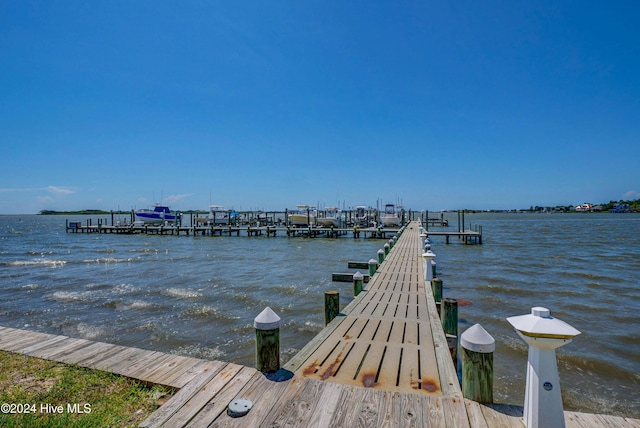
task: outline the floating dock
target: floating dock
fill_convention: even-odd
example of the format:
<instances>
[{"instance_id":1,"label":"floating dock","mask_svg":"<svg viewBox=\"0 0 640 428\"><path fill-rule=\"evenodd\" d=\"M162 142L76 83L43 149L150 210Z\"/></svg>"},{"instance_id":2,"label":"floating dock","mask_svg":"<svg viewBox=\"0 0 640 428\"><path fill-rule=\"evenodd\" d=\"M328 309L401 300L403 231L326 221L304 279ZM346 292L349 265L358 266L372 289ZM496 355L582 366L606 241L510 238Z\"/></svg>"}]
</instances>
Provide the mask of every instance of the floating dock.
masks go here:
<instances>
[{"instance_id":1,"label":"floating dock","mask_svg":"<svg viewBox=\"0 0 640 428\"><path fill-rule=\"evenodd\" d=\"M0 327L0 349L26 355L108 371L149 382L166 385L178 389L174 396L152 414L142 425L146 427L257 426L320 427L382 426L397 427L523 427L521 406L491 404L483 405L463 397L432 293L425 289L419 222L412 222L404 230L362 292L305 347L275 374L264 374L253 368L217 361L211 361L54 335ZM621 417L565 412L566 427L640 427L640 420ZM241 398L250 400L253 406L246 415L238 417L229 416L228 405Z\"/></svg>"}]
</instances>

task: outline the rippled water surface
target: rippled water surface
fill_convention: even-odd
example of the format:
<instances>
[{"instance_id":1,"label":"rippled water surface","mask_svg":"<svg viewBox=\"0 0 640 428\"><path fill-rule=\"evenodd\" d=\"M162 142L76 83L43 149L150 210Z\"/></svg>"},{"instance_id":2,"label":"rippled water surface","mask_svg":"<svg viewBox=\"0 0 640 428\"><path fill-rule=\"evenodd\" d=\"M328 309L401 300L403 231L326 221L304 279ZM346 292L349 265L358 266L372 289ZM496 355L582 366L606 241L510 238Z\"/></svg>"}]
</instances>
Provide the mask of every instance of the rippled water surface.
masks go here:
<instances>
[{"instance_id":1,"label":"rippled water surface","mask_svg":"<svg viewBox=\"0 0 640 428\"><path fill-rule=\"evenodd\" d=\"M348 260L368 261L385 241L352 238L220 237L66 234L64 216L0 216L0 325L71 336L198 357L225 360L251 366L255 365L253 319L268 305L282 317L281 340L282 360L287 360L316 335L323 326L323 292L329 289L339 289L343 307L351 300L352 284L331 282L331 272L345 272ZM449 246L443 238L431 238L444 288L444 296L459 298L460 332L478 322L496 339L494 394L497 402L523 404L527 349L504 318L529 313L532 306L543 306L582 332L573 342L559 349L558 357L565 409L640 417L640 216L607 214L466 214L466 224L483 225L483 246L463 245L453 237ZM449 214L450 230L457 230L456 214Z\"/></svg>"}]
</instances>

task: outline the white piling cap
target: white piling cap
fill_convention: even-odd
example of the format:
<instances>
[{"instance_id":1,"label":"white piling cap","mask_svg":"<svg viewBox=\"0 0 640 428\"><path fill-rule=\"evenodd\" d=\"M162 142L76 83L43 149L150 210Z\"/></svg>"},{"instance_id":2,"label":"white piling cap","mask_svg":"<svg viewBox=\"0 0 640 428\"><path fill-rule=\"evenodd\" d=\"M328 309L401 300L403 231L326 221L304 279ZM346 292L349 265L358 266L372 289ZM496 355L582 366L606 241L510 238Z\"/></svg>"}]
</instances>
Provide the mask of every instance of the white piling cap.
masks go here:
<instances>
[{"instance_id":1,"label":"white piling cap","mask_svg":"<svg viewBox=\"0 0 640 428\"><path fill-rule=\"evenodd\" d=\"M460 342L461 346L470 351L481 353L491 353L495 351L495 340L480 324L476 324L463 332L460 337Z\"/></svg>"},{"instance_id":2,"label":"white piling cap","mask_svg":"<svg viewBox=\"0 0 640 428\"><path fill-rule=\"evenodd\" d=\"M551 316L549 309L542 307L533 307L530 314L510 317L506 320L517 330L521 333L526 336L541 338L558 339L569 339L581 333L581 332L565 322Z\"/></svg>"},{"instance_id":3,"label":"white piling cap","mask_svg":"<svg viewBox=\"0 0 640 428\"><path fill-rule=\"evenodd\" d=\"M373 259L370 259L368 263L370 265L379 263L376 261L378 260Z\"/></svg>"},{"instance_id":4,"label":"white piling cap","mask_svg":"<svg viewBox=\"0 0 640 428\"><path fill-rule=\"evenodd\" d=\"M357 271L353 276L353 279L356 280L363 280L364 278L363 274L361 272Z\"/></svg>"},{"instance_id":5,"label":"white piling cap","mask_svg":"<svg viewBox=\"0 0 640 428\"><path fill-rule=\"evenodd\" d=\"M422 255L423 258L428 258L432 259L437 255L434 253L429 249L424 253Z\"/></svg>"},{"instance_id":6,"label":"white piling cap","mask_svg":"<svg viewBox=\"0 0 640 428\"><path fill-rule=\"evenodd\" d=\"M281 323L281 319L270 307L266 307L254 320L254 329L265 331L270 330L274 330L279 328Z\"/></svg>"}]
</instances>

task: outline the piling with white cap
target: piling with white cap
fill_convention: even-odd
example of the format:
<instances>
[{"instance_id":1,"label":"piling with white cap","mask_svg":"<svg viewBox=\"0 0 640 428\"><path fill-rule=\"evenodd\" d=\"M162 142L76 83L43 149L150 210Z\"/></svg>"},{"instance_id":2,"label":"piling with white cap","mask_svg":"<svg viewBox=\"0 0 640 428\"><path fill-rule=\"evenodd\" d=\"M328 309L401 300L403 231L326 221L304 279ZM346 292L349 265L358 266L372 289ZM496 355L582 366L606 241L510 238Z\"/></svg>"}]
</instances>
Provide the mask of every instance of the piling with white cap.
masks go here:
<instances>
[{"instance_id":1,"label":"piling with white cap","mask_svg":"<svg viewBox=\"0 0 640 428\"><path fill-rule=\"evenodd\" d=\"M508 322L515 328L519 336L529 345L524 410L524 423L527 428L565 428L565 423L555 349L571 342L573 338L581 332L568 324L551 316L549 309L542 307L533 307L530 314L506 318Z\"/></svg>"},{"instance_id":2,"label":"piling with white cap","mask_svg":"<svg viewBox=\"0 0 640 428\"><path fill-rule=\"evenodd\" d=\"M280 354L279 332L281 321L280 317L268 306L254 319L254 325L256 336L256 368L263 373L274 373L280 369L280 365L279 352Z\"/></svg>"},{"instance_id":3,"label":"piling with white cap","mask_svg":"<svg viewBox=\"0 0 640 428\"><path fill-rule=\"evenodd\" d=\"M363 274L358 271L353 275L353 278L354 297L359 295L363 288L363 282L364 278Z\"/></svg>"},{"instance_id":4,"label":"piling with white cap","mask_svg":"<svg viewBox=\"0 0 640 428\"><path fill-rule=\"evenodd\" d=\"M422 254L422 255L424 262L424 280L430 283L434 277L433 272L431 265L432 260L434 259L436 255L431 250L427 250L426 252Z\"/></svg>"},{"instance_id":5,"label":"piling with white cap","mask_svg":"<svg viewBox=\"0 0 640 428\"><path fill-rule=\"evenodd\" d=\"M462 391L465 398L482 403L493 403L493 354L495 350L495 340L480 324L476 324L463 332L460 337L460 343L462 350Z\"/></svg>"},{"instance_id":6,"label":"piling with white cap","mask_svg":"<svg viewBox=\"0 0 640 428\"><path fill-rule=\"evenodd\" d=\"M378 266L378 262L374 259L370 259L368 263L369 267L369 274L370 278L374 275L376 271Z\"/></svg>"}]
</instances>

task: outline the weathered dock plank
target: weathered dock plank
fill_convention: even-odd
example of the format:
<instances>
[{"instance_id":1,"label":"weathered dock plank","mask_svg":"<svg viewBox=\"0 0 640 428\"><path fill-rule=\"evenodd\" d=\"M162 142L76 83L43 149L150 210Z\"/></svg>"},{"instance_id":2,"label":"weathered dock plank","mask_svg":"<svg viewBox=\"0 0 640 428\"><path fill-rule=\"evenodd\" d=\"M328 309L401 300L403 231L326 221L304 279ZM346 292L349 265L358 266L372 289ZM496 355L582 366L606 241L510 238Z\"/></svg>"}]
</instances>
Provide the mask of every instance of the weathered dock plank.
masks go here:
<instances>
[{"instance_id":1,"label":"weathered dock plank","mask_svg":"<svg viewBox=\"0 0 640 428\"><path fill-rule=\"evenodd\" d=\"M296 374L314 379L392 391L442 395L443 392L462 398L452 360L439 361L436 346L443 347L449 354L443 332L439 338L430 333L437 317L436 327L441 329L434 302L433 307L434 317L430 317L428 301L430 293L425 292L418 224L408 227L385 258L350 312L322 341L314 342L308 346L316 346L316 350L304 352L307 358L297 369ZM450 370L444 371L437 369L440 363L451 365ZM440 386L444 381L446 388Z\"/></svg>"}]
</instances>

